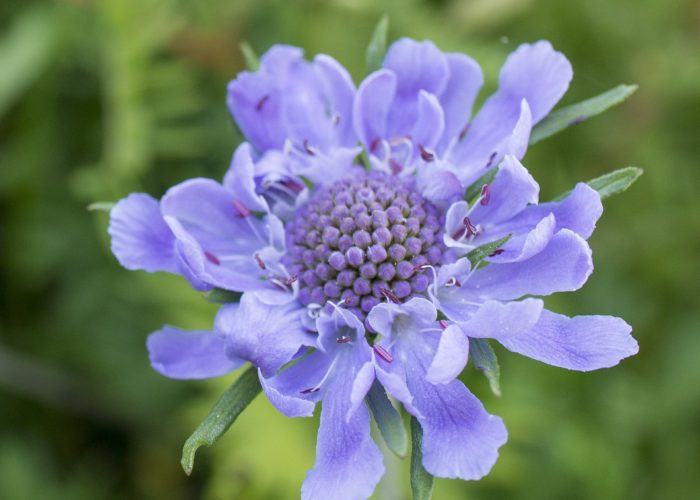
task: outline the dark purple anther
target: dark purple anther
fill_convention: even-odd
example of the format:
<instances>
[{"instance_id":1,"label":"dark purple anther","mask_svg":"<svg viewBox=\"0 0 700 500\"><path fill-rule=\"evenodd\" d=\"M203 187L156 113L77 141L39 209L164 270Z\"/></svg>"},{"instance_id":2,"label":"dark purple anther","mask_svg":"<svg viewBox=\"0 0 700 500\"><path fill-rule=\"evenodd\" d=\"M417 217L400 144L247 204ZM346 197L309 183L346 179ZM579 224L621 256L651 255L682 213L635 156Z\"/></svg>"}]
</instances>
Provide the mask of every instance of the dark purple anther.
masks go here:
<instances>
[{"instance_id":1,"label":"dark purple anther","mask_svg":"<svg viewBox=\"0 0 700 500\"><path fill-rule=\"evenodd\" d=\"M336 341L339 344L345 344L351 342L351 337L343 335L339 337L338 337Z\"/></svg>"},{"instance_id":2,"label":"dark purple anther","mask_svg":"<svg viewBox=\"0 0 700 500\"><path fill-rule=\"evenodd\" d=\"M504 251L503 249L495 249L490 255L489 253L489 257L493 257L501 254L505 252Z\"/></svg>"},{"instance_id":3,"label":"dark purple anther","mask_svg":"<svg viewBox=\"0 0 700 500\"><path fill-rule=\"evenodd\" d=\"M317 155L316 154L314 150L309 146L309 142L308 139L304 139L303 144L304 149L308 155L313 156Z\"/></svg>"},{"instance_id":4,"label":"dark purple anther","mask_svg":"<svg viewBox=\"0 0 700 500\"><path fill-rule=\"evenodd\" d=\"M389 165L392 172L395 175L399 174L403 169L402 165L392 158L390 158L389 161Z\"/></svg>"},{"instance_id":5,"label":"dark purple anther","mask_svg":"<svg viewBox=\"0 0 700 500\"><path fill-rule=\"evenodd\" d=\"M266 266L264 262L257 252L255 255L255 259L260 269L265 270L266 268Z\"/></svg>"},{"instance_id":6,"label":"dark purple anther","mask_svg":"<svg viewBox=\"0 0 700 500\"><path fill-rule=\"evenodd\" d=\"M217 256L207 251L204 251L204 254L207 260L213 264L217 265L217 266L221 264L221 263Z\"/></svg>"},{"instance_id":7,"label":"dark purple anther","mask_svg":"<svg viewBox=\"0 0 700 500\"><path fill-rule=\"evenodd\" d=\"M376 151L379 146L381 142L381 139L378 137L376 137L371 141L370 146L370 151L372 152L376 152Z\"/></svg>"},{"instance_id":8,"label":"dark purple anther","mask_svg":"<svg viewBox=\"0 0 700 500\"><path fill-rule=\"evenodd\" d=\"M445 284L446 287L461 287L461 283L454 277L451 277Z\"/></svg>"},{"instance_id":9,"label":"dark purple anther","mask_svg":"<svg viewBox=\"0 0 700 500\"><path fill-rule=\"evenodd\" d=\"M386 288L381 288L380 291L383 296L388 300L394 303L399 304L402 302L400 300L394 292Z\"/></svg>"},{"instance_id":10,"label":"dark purple anther","mask_svg":"<svg viewBox=\"0 0 700 500\"><path fill-rule=\"evenodd\" d=\"M388 363L389 363L393 362L393 358L389 352L384 349L381 345L377 344L376 343L373 347L374 352L383 360Z\"/></svg>"},{"instance_id":11,"label":"dark purple anther","mask_svg":"<svg viewBox=\"0 0 700 500\"><path fill-rule=\"evenodd\" d=\"M320 387L313 387L300 391L303 394L309 394L318 392L320 389Z\"/></svg>"},{"instance_id":12,"label":"dark purple anther","mask_svg":"<svg viewBox=\"0 0 700 500\"><path fill-rule=\"evenodd\" d=\"M438 322L440 326L443 330L447 328L448 328L449 325L447 321L443 319L442 319L438 321Z\"/></svg>"},{"instance_id":13,"label":"dark purple anther","mask_svg":"<svg viewBox=\"0 0 700 500\"><path fill-rule=\"evenodd\" d=\"M464 217L463 222L463 226L464 224L467 233L467 237L473 236L477 234L477 229L472 223L469 217Z\"/></svg>"},{"instance_id":14,"label":"dark purple anther","mask_svg":"<svg viewBox=\"0 0 700 500\"><path fill-rule=\"evenodd\" d=\"M488 184L486 184L482 187L481 194L481 198L480 205L485 206L489 203L491 194L490 192L490 188Z\"/></svg>"},{"instance_id":15,"label":"dark purple anther","mask_svg":"<svg viewBox=\"0 0 700 500\"><path fill-rule=\"evenodd\" d=\"M497 155L497 152L495 151L493 152L492 152L485 167L483 168L487 169L490 168L494 161Z\"/></svg>"},{"instance_id":16,"label":"dark purple anther","mask_svg":"<svg viewBox=\"0 0 700 500\"><path fill-rule=\"evenodd\" d=\"M464 226L463 226L458 229L452 234L452 238L455 240L460 240L466 234L467 230L468 229Z\"/></svg>"},{"instance_id":17,"label":"dark purple anther","mask_svg":"<svg viewBox=\"0 0 700 500\"><path fill-rule=\"evenodd\" d=\"M419 144L418 146L420 153L421 158L426 162L430 162L434 161L434 154L425 149L423 145Z\"/></svg>"},{"instance_id":18,"label":"dark purple anther","mask_svg":"<svg viewBox=\"0 0 700 500\"><path fill-rule=\"evenodd\" d=\"M338 304L338 306L343 307L352 307L356 304L357 300L355 296L347 294Z\"/></svg>"},{"instance_id":19,"label":"dark purple anther","mask_svg":"<svg viewBox=\"0 0 700 500\"><path fill-rule=\"evenodd\" d=\"M235 211L236 209L237 216L242 217L246 217L250 216L251 212L241 201L237 200L233 200L232 204L233 204Z\"/></svg>"},{"instance_id":20,"label":"dark purple anther","mask_svg":"<svg viewBox=\"0 0 700 500\"><path fill-rule=\"evenodd\" d=\"M270 96L268 95L264 95L257 103L255 107L256 111L261 111L266 102L269 100Z\"/></svg>"},{"instance_id":21,"label":"dark purple anther","mask_svg":"<svg viewBox=\"0 0 700 500\"><path fill-rule=\"evenodd\" d=\"M304 189L304 187L302 184L291 179L285 179L280 181L280 184L286 188L290 189L292 191L297 194L301 193Z\"/></svg>"}]
</instances>

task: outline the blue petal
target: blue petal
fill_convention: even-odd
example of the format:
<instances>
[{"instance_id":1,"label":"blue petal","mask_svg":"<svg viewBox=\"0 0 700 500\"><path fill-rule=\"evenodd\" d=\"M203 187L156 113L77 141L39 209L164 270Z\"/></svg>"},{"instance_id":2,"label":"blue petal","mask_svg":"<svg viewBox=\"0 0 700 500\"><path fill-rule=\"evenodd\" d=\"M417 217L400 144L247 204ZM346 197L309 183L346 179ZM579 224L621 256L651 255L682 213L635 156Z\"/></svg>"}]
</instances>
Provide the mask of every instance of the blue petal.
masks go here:
<instances>
[{"instance_id":1,"label":"blue petal","mask_svg":"<svg viewBox=\"0 0 700 500\"><path fill-rule=\"evenodd\" d=\"M579 316L571 318L544 310L538 322L529 330L520 334L499 338L500 342L508 349L551 365L578 371L588 371L615 366L623 359L638 353L638 344L630 334L632 328L622 319L610 316Z\"/></svg>"},{"instance_id":2,"label":"blue petal","mask_svg":"<svg viewBox=\"0 0 700 500\"><path fill-rule=\"evenodd\" d=\"M244 361L238 358L230 357L226 354L224 338L211 331L186 331L165 325L162 330L152 333L148 338L147 345L152 368L164 376L176 379L199 379L219 376L230 372L242 365Z\"/></svg>"},{"instance_id":3,"label":"blue petal","mask_svg":"<svg viewBox=\"0 0 700 500\"><path fill-rule=\"evenodd\" d=\"M290 361L303 346L314 346L316 342L315 336L307 333L301 322L299 306L295 303L280 305L272 305L264 303L253 293L248 292L242 296L240 304L226 305L220 309L215 321L215 329L226 336L227 350L233 355L249 361L261 370L264 376L269 377L285 364Z\"/></svg>"},{"instance_id":4,"label":"blue petal","mask_svg":"<svg viewBox=\"0 0 700 500\"><path fill-rule=\"evenodd\" d=\"M121 265L130 270L163 271L178 273L179 269L174 254L174 235L162 217L158 201L146 194L140 193L134 193L119 201L110 212L110 221L108 231L111 238L111 248Z\"/></svg>"}]
</instances>

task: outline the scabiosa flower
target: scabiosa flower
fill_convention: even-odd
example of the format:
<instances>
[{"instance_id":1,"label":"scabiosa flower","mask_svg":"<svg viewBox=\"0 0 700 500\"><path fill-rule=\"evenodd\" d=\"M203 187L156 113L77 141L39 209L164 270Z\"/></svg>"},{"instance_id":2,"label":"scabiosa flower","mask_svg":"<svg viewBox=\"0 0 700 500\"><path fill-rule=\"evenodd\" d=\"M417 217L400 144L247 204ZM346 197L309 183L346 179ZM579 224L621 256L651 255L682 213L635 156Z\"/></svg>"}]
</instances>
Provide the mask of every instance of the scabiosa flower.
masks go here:
<instances>
[{"instance_id":1,"label":"scabiosa flower","mask_svg":"<svg viewBox=\"0 0 700 500\"><path fill-rule=\"evenodd\" d=\"M638 348L625 321L607 316L566 317L545 310L539 297L580 288L594 269L587 240L603 210L597 191L581 183L562 201L538 204L539 187L521 163L533 123L543 119L565 91L571 78L570 64L546 42L522 46L510 56L501 73L500 88L470 123L468 114L483 78L477 65L464 54L442 54L432 43L401 39L390 47L382 69L368 76L356 90L346 70L327 55L308 63L299 48L275 46L262 58L260 71L243 73L229 85L228 106L249 141L237 149L223 183L197 178L172 187L159 202L146 194L132 194L113 207L109 230L114 254L126 268L180 273L198 290L221 289L243 293L239 302L222 305L212 331L185 332L168 326L150 336L148 346L154 369L172 378L199 378L227 373L247 361L257 367L262 388L273 405L289 417L310 416L317 401L322 403L316 462L302 486L302 498L368 498L383 474L381 454L370 436L369 409L362 403L373 385L379 383L422 425L423 466L434 476L478 480L490 471L507 436L503 422L486 410L457 377L468 362L470 343L491 337L510 350L566 369L587 370L613 366Z\"/></svg>"}]
</instances>

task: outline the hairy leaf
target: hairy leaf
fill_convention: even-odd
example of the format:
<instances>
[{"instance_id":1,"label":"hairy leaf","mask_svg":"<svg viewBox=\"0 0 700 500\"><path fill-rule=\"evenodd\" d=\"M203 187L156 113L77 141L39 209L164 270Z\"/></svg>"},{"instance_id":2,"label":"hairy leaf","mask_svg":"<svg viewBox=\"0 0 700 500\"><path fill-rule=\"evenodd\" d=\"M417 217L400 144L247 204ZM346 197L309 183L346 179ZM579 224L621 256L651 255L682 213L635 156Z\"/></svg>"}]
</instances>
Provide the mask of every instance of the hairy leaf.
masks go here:
<instances>
[{"instance_id":1,"label":"hairy leaf","mask_svg":"<svg viewBox=\"0 0 700 500\"><path fill-rule=\"evenodd\" d=\"M551 113L533 128L530 138L529 143L534 144L559 132L569 127L582 122L593 116L600 114L610 108L623 102L637 90L638 85L625 85L623 84L594 97L572 105L562 108Z\"/></svg>"},{"instance_id":2,"label":"hairy leaf","mask_svg":"<svg viewBox=\"0 0 700 500\"><path fill-rule=\"evenodd\" d=\"M196 450L203 445L211 445L219 439L228 429L244 409L248 406L261 390L261 386L258 378L257 369L251 366L227 389L206 417L184 444L181 462L182 468L188 475L192 472Z\"/></svg>"},{"instance_id":3,"label":"hairy leaf","mask_svg":"<svg viewBox=\"0 0 700 500\"><path fill-rule=\"evenodd\" d=\"M424 469L422 462L422 429L417 419L412 416L411 421L412 445L412 452L410 468L412 496L414 500L430 500L433 488L433 476Z\"/></svg>"},{"instance_id":4,"label":"hairy leaf","mask_svg":"<svg viewBox=\"0 0 700 500\"><path fill-rule=\"evenodd\" d=\"M484 373L489 383L491 391L497 396L501 397L500 382L500 367L496 355L488 341L484 339L469 338L469 355L475 367Z\"/></svg>"},{"instance_id":5,"label":"hairy leaf","mask_svg":"<svg viewBox=\"0 0 700 500\"><path fill-rule=\"evenodd\" d=\"M389 449L401 458L405 457L407 453L408 443L407 435L401 414L394 407L388 398L385 391L380 383L375 380L366 398L367 403L382 436Z\"/></svg>"}]
</instances>

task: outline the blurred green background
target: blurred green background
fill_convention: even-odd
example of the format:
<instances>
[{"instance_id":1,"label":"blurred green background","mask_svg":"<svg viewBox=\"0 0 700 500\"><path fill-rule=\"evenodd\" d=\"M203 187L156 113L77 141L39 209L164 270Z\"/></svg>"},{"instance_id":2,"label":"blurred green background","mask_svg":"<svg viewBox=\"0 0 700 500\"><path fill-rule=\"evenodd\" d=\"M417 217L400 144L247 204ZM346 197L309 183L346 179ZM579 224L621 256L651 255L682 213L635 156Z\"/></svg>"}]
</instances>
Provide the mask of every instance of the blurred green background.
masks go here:
<instances>
[{"instance_id":1,"label":"blurred green background","mask_svg":"<svg viewBox=\"0 0 700 500\"><path fill-rule=\"evenodd\" d=\"M435 499L700 499L700 229L700 134L700 2L696 0L471 0L209 0L68 0L49 2L8 0L0 3L0 499L285 499L298 497L304 473L313 464L316 421L284 419L260 396L216 446L200 450L192 478L185 477L178 463L182 443L233 377L201 382L171 382L150 370L144 343L147 334L166 322L184 328L210 328L215 308L176 277L123 271L109 252L105 214L85 211L91 201L115 200L136 189L160 196L168 186L193 176L222 177L238 138L225 108L225 84L244 66L238 43L246 39L259 54L276 42L301 45L309 56L328 52L350 69L357 83L365 73L364 50L380 14L389 13L391 37L431 38L444 50L468 52L482 64L488 84L480 99L493 89L503 60L520 42L548 39L572 61L576 77L562 103L572 103L622 83L638 83L641 89L624 105L531 148L524 162L541 183L544 200L581 181L627 165L644 166L646 174L627 192L609 200L592 242L597 270L581 292L553 297L548 306L568 314L615 314L631 323L641 347L639 355L612 369L589 374L568 372L500 351L503 398L494 398L480 374L469 368L464 378L490 411L503 417L511 436L490 476L479 482L437 481ZM406 463L387 457L389 472L374 497L380 499L407 498Z\"/></svg>"}]
</instances>

